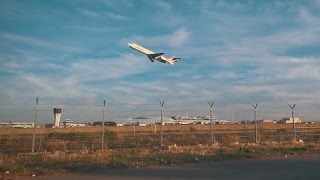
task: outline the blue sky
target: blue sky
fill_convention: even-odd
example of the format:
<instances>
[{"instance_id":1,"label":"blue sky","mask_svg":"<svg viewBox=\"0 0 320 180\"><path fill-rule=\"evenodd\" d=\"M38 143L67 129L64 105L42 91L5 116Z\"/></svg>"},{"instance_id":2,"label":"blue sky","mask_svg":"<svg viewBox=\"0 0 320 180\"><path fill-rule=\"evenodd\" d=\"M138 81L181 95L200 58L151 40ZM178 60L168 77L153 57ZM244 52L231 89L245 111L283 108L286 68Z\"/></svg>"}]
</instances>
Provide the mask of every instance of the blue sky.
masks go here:
<instances>
[{"instance_id":1,"label":"blue sky","mask_svg":"<svg viewBox=\"0 0 320 180\"><path fill-rule=\"evenodd\" d=\"M159 99L165 100L166 104L179 107L192 106L199 108L206 106L207 100L214 100L217 109L225 107L234 111L238 119L251 119L251 102L260 102L260 118L279 118L290 115L290 109L286 103L296 103L298 115L307 120L317 120L320 103L320 0L297 1L293 0L263 1L244 0L238 1L224 0L160 1L137 0L57 1L25 1L1 0L0 13L0 108L3 120L14 119L18 111L29 111L31 119L33 111L19 106L28 104L32 105L36 96L40 96L42 104L57 105L80 101L85 106L102 102L103 99L107 99L108 104L158 104ZM166 56L174 55L183 59L173 66L156 62L152 63L144 56L128 48L127 42L136 42L156 52L164 52ZM228 120L230 116L221 113L220 117ZM140 108L141 113L148 108Z\"/></svg>"}]
</instances>

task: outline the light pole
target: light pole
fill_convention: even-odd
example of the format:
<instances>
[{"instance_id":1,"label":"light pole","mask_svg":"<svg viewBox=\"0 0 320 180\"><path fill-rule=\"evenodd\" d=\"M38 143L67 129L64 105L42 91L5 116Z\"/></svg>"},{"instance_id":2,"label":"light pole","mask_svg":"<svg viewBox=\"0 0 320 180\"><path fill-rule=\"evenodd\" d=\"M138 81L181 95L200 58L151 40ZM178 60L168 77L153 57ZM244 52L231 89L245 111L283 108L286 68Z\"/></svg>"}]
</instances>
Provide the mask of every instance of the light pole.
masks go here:
<instances>
[{"instance_id":1,"label":"light pole","mask_svg":"<svg viewBox=\"0 0 320 180\"><path fill-rule=\"evenodd\" d=\"M234 123L234 112L232 106L231 109L231 122Z\"/></svg>"},{"instance_id":2,"label":"light pole","mask_svg":"<svg viewBox=\"0 0 320 180\"><path fill-rule=\"evenodd\" d=\"M161 111L161 134L160 141L160 145L163 146L163 111L164 101L160 101Z\"/></svg>"},{"instance_id":3,"label":"light pole","mask_svg":"<svg viewBox=\"0 0 320 180\"><path fill-rule=\"evenodd\" d=\"M39 95L37 98L36 96L36 100L35 113L34 124L33 128L33 132L32 145L32 153L34 153L35 147L35 141L36 129L37 115L38 104L39 100Z\"/></svg>"},{"instance_id":4,"label":"light pole","mask_svg":"<svg viewBox=\"0 0 320 180\"><path fill-rule=\"evenodd\" d=\"M292 125L293 131L293 141L296 141L296 130L294 116L294 109L296 105L296 104L291 105L288 103L289 106L292 110L292 115L293 127Z\"/></svg>"},{"instance_id":5,"label":"light pole","mask_svg":"<svg viewBox=\"0 0 320 180\"><path fill-rule=\"evenodd\" d=\"M20 122L21 117L21 113L19 111L18 116L18 122Z\"/></svg>"},{"instance_id":6,"label":"light pole","mask_svg":"<svg viewBox=\"0 0 320 180\"><path fill-rule=\"evenodd\" d=\"M104 139L105 131L104 133L105 129L104 131L105 121L105 110L106 100L104 100L103 103L103 115L102 130L102 136L101 145L101 149L104 150Z\"/></svg>"},{"instance_id":7,"label":"light pole","mask_svg":"<svg viewBox=\"0 0 320 180\"><path fill-rule=\"evenodd\" d=\"M213 135L213 125L212 118L213 120L212 111L214 103L213 101L211 102L208 101L208 103L210 107L210 145L211 147L214 143L215 145L215 139Z\"/></svg>"},{"instance_id":8,"label":"light pole","mask_svg":"<svg viewBox=\"0 0 320 180\"><path fill-rule=\"evenodd\" d=\"M254 114L255 128L255 143L258 143L258 136L257 127L256 112L256 108L258 107L258 103L255 104L251 103L253 108L254 108Z\"/></svg>"}]
</instances>

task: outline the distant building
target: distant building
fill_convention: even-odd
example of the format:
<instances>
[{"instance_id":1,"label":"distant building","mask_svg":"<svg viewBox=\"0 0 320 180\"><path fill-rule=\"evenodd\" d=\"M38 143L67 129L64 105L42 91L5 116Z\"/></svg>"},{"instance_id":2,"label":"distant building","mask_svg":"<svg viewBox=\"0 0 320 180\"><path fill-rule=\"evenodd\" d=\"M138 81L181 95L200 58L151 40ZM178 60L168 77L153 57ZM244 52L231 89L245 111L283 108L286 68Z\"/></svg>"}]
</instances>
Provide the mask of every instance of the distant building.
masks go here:
<instances>
[{"instance_id":1,"label":"distant building","mask_svg":"<svg viewBox=\"0 0 320 180\"><path fill-rule=\"evenodd\" d=\"M293 123L293 121L292 117L290 118L282 118L282 120L278 121L278 123L289 124ZM302 122L299 117L294 117L294 123L301 123Z\"/></svg>"},{"instance_id":2,"label":"distant building","mask_svg":"<svg viewBox=\"0 0 320 180\"><path fill-rule=\"evenodd\" d=\"M156 124L161 124L161 117L136 117L134 118L118 119L114 119L115 123L116 121L117 126L130 126L134 125L139 126L148 126ZM173 124L176 122L171 118L167 117L163 117L163 125Z\"/></svg>"},{"instance_id":3,"label":"distant building","mask_svg":"<svg viewBox=\"0 0 320 180\"><path fill-rule=\"evenodd\" d=\"M171 118L174 120L210 120L210 116L201 116L203 117L197 116L198 117L192 116L172 116ZM216 120L216 116L212 116L212 120Z\"/></svg>"},{"instance_id":4,"label":"distant building","mask_svg":"<svg viewBox=\"0 0 320 180\"><path fill-rule=\"evenodd\" d=\"M116 126L117 125L115 121L108 121L104 122L105 126ZM93 122L92 126L102 126L103 125L102 121L95 121L97 122Z\"/></svg>"},{"instance_id":5,"label":"distant building","mask_svg":"<svg viewBox=\"0 0 320 180\"><path fill-rule=\"evenodd\" d=\"M93 122L93 126L102 126L102 122L100 121L95 121L97 122Z\"/></svg>"},{"instance_id":6,"label":"distant building","mask_svg":"<svg viewBox=\"0 0 320 180\"><path fill-rule=\"evenodd\" d=\"M265 119L257 121L258 123L267 124L275 124L278 122L275 120L268 119Z\"/></svg>"},{"instance_id":7,"label":"distant building","mask_svg":"<svg viewBox=\"0 0 320 180\"><path fill-rule=\"evenodd\" d=\"M210 124L210 116L173 116L170 118L172 118L175 124L187 125L196 124ZM230 124L230 122L226 120L218 120L217 121L216 116L212 116L212 123L215 124Z\"/></svg>"},{"instance_id":8,"label":"distant building","mask_svg":"<svg viewBox=\"0 0 320 180\"><path fill-rule=\"evenodd\" d=\"M54 122L53 127L60 127L61 114L62 110L63 109L58 108L54 108L53 110L54 114L54 118L53 116Z\"/></svg>"},{"instance_id":9,"label":"distant building","mask_svg":"<svg viewBox=\"0 0 320 180\"><path fill-rule=\"evenodd\" d=\"M146 123L138 123L139 126L146 126Z\"/></svg>"},{"instance_id":10,"label":"distant building","mask_svg":"<svg viewBox=\"0 0 320 180\"><path fill-rule=\"evenodd\" d=\"M87 124L81 123L76 123L73 121L69 119L67 119L61 123L64 127L85 127L86 125Z\"/></svg>"},{"instance_id":11,"label":"distant building","mask_svg":"<svg viewBox=\"0 0 320 180\"><path fill-rule=\"evenodd\" d=\"M122 123L117 123L116 126L121 127L125 125Z\"/></svg>"},{"instance_id":12,"label":"distant building","mask_svg":"<svg viewBox=\"0 0 320 180\"><path fill-rule=\"evenodd\" d=\"M10 122L8 123L0 123L0 127L4 127L17 128L32 128L34 127L34 123L32 122Z\"/></svg>"},{"instance_id":13,"label":"distant building","mask_svg":"<svg viewBox=\"0 0 320 180\"><path fill-rule=\"evenodd\" d=\"M105 124L105 126L116 126L116 122L114 121L106 121Z\"/></svg>"}]
</instances>

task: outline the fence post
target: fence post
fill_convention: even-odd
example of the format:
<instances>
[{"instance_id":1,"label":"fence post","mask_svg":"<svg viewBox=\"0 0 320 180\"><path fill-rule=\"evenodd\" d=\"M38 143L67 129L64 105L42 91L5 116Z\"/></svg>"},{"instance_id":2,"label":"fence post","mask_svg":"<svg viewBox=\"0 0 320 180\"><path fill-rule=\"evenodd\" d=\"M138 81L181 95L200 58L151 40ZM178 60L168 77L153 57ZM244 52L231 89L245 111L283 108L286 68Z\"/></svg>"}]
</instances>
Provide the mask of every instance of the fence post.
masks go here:
<instances>
[{"instance_id":1,"label":"fence post","mask_svg":"<svg viewBox=\"0 0 320 180\"><path fill-rule=\"evenodd\" d=\"M296 141L296 130L294 116L294 109L296 105L296 104L291 105L289 104L288 104L292 110L292 115L293 127L292 125L293 131L293 141Z\"/></svg>"},{"instance_id":2,"label":"fence post","mask_svg":"<svg viewBox=\"0 0 320 180\"><path fill-rule=\"evenodd\" d=\"M161 111L161 134L160 141L160 145L163 146L163 111L164 101L160 101Z\"/></svg>"},{"instance_id":3,"label":"fence post","mask_svg":"<svg viewBox=\"0 0 320 180\"><path fill-rule=\"evenodd\" d=\"M102 129L102 133L101 148L102 152L104 149L104 141L105 131L104 133L105 129L104 130L105 122L105 110L106 100L104 100L103 103L103 116Z\"/></svg>"},{"instance_id":4,"label":"fence post","mask_svg":"<svg viewBox=\"0 0 320 180\"><path fill-rule=\"evenodd\" d=\"M255 104L251 103L253 108L254 108L254 115L255 129L255 143L258 143L258 130L257 125L256 114L256 110L258 106L258 103Z\"/></svg>"},{"instance_id":5,"label":"fence post","mask_svg":"<svg viewBox=\"0 0 320 180\"><path fill-rule=\"evenodd\" d=\"M39 95L37 98L36 96L36 100L35 113L34 122L33 131L32 146L32 153L34 153L35 147L35 143L36 129L37 115L38 104L39 100Z\"/></svg>"},{"instance_id":6,"label":"fence post","mask_svg":"<svg viewBox=\"0 0 320 180\"><path fill-rule=\"evenodd\" d=\"M216 144L214 135L212 134L214 133L213 130L213 125L212 118L213 120L212 111L214 103L213 101L211 102L208 101L208 103L210 107L210 146L213 146L211 145Z\"/></svg>"}]
</instances>

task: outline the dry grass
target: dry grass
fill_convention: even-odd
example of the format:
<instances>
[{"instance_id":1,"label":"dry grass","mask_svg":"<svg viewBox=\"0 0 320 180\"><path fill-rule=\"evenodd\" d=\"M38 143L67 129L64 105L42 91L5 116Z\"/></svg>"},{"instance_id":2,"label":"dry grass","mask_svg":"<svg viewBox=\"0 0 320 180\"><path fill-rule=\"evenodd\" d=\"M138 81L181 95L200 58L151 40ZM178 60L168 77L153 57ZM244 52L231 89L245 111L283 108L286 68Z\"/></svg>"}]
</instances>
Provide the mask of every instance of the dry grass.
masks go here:
<instances>
[{"instance_id":1,"label":"dry grass","mask_svg":"<svg viewBox=\"0 0 320 180\"><path fill-rule=\"evenodd\" d=\"M319 153L320 149L320 145L316 144L304 144L295 142L285 144L281 143L261 144L246 144L220 145L210 146L206 145L188 146L179 146L175 145L162 147L126 149L114 150L96 151L94 152L82 151L75 153L70 153L59 151L53 153L39 154L19 154L14 156L10 155L0 155L0 173L7 171L21 175L28 175L35 174L39 175L44 174L50 174L59 172L63 173L73 171L89 171L95 169L122 168L148 166L168 165L175 164L214 160L236 159L264 157L275 157L287 155L298 155L312 153Z\"/></svg>"},{"instance_id":2,"label":"dry grass","mask_svg":"<svg viewBox=\"0 0 320 180\"><path fill-rule=\"evenodd\" d=\"M159 125L157 128L158 132L155 135L153 126L145 127L136 127L136 133L133 133L133 127L106 127L105 145L105 151L101 152L101 127L71 128L41 128L37 129L36 151L42 153L34 154L28 154L31 149L31 143L32 129L10 129L0 128L0 135L1 151L6 147L6 152L0 155L0 173L7 171L28 175L31 173L43 174L79 170L88 170L95 169L133 167L139 166L164 165L211 160L263 157L269 157L287 155L291 155L320 152L320 145L316 143L318 140L301 143L295 141L291 141L291 135L292 125L288 124L262 124L258 126L259 130L258 135L261 144L254 144L253 124L245 125L214 125L215 136L218 144L213 146L208 146L209 142L209 125L186 125L164 126L164 144L167 146L160 146ZM320 124L296 124L300 134L309 137L310 132L320 132ZM320 135L311 137L320 139Z\"/></svg>"},{"instance_id":3,"label":"dry grass","mask_svg":"<svg viewBox=\"0 0 320 180\"><path fill-rule=\"evenodd\" d=\"M52 133L96 133L101 132L102 127L82 127L78 128L37 128L36 133L40 135ZM192 131L210 131L210 125L167 125L163 127L165 132L184 132L188 131L189 132L192 128ZM227 124L225 125L214 125L214 131L237 131L254 130L254 124ZM32 134L33 130L32 128L22 129L0 128L0 135L12 135L12 136ZM277 130L281 129L290 130L292 129L292 124L258 124L258 128L273 130ZM107 130L115 132L120 134L123 133L133 133L133 126L125 126L123 127L106 127ZM302 130L307 130L311 131L313 129L320 129L320 124L296 124L296 128ZM136 126L135 129L136 132L145 132L147 133L154 132L154 126L148 126L144 127ZM160 132L160 127L161 126L157 125L157 132Z\"/></svg>"}]
</instances>

